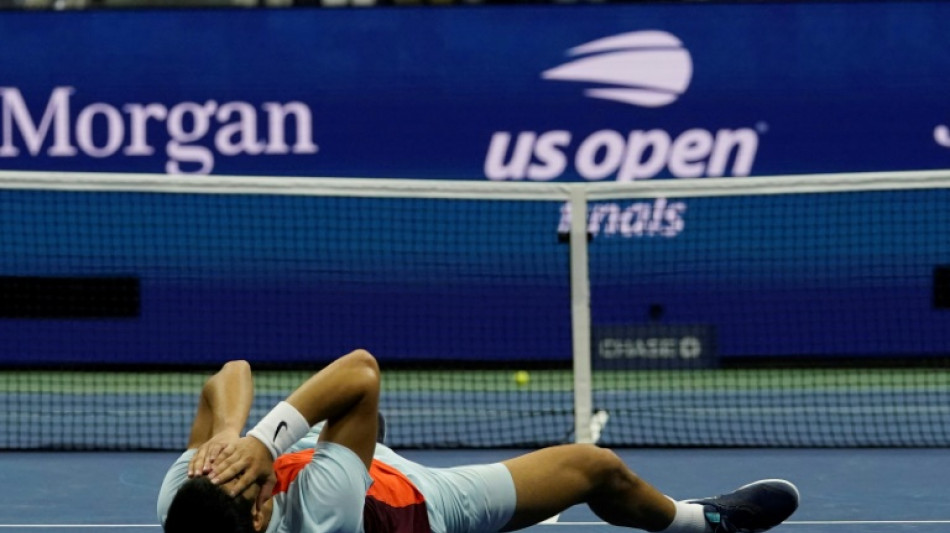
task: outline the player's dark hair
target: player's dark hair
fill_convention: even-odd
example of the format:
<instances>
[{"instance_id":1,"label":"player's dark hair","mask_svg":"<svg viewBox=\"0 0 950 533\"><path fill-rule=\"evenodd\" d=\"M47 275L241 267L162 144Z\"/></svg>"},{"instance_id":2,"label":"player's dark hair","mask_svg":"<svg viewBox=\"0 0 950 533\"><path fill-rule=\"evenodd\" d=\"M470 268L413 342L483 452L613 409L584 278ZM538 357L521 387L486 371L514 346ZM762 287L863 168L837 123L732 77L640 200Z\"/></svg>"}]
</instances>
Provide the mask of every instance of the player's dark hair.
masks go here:
<instances>
[{"instance_id":1,"label":"player's dark hair","mask_svg":"<svg viewBox=\"0 0 950 533\"><path fill-rule=\"evenodd\" d=\"M169 508L164 527L165 533L254 533L252 514L253 502L240 497L232 497L206 477L196 477L185 482L178 491Z\"/></svg>"}]
</instances>

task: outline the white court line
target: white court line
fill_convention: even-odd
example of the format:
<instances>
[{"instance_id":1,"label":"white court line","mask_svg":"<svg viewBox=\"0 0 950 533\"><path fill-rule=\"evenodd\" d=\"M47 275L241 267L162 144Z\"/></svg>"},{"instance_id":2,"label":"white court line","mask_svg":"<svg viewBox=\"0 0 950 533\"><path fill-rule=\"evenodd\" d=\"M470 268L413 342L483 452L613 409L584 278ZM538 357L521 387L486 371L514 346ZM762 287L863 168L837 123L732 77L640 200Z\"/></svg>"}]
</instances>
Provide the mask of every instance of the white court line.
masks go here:
<instances>
[{"instance_id":1,"label":"white court line","mask_svg":"<svg viewBox=\"0 0 950 533\"><path fill-rule=\"evenodd\" d=\"M785 521L782 525L884 525L905 525L928 524L950 524L950 520L828 520L824 521ZM608 526L606 522L599 521L583 522L549 522L545 521L539 525L576 526Z\"/></svg>"},{"instance_id":2,"label":"white court line","mask_svg":"<svg viewBox=\"0 0 950 533\"><path fill-rule=\"evenodd\" d=\"M154 524L0 524L0 528L44 528L49 529L82 528L157 528L161 526Z\"/></svg>"},{"instance_id":3,"label":"white court line","mask_svg":"<svg viewBox=\"0 0 950 533\"><path fill-rule=\"evenodd\" d=\"M904 521L896 520L838 520L834 521L791 521L785 522L782 524L801 525L865 525L888 524L950 524L950 520L908 520Z\"/></svg>"},{"instance_id":4,"label":"white court line","mask_svg":"<svg viewBox=\"0 0 950 533\"><path fill-rule=\"evenodd\" d=\"M782 525L907 525L930 524L950 524L950 520L825 520L823 521L787 521ZM85 528L159 528L158 524L0 524L0 528L46 528L50 529ZM545 526L607 526L606 522L599 521L581 522L557 522L558 514L538 524Z\"/></svg>"}]
</instances>

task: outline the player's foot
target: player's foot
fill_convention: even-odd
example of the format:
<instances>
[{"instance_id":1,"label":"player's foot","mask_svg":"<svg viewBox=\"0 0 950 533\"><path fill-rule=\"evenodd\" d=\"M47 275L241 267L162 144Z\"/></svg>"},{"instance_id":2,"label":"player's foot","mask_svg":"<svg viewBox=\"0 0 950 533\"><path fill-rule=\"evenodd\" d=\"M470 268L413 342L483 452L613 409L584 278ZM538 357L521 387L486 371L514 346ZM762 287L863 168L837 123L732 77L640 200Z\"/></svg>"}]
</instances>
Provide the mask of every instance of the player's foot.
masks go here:
<instances>
[{"instance_id":1,"label":"player's foot","mask_svg":"<svg viewBox=\"0 0 950 533\"><path fill-rule=\"evenodd\" d=\"M788 481L776 479L755 481L730 493L714 497L692 500L688 502L703 505L706 519L714 533L757 533L765 531L782 523L797 509L799 502L799 493L796 487Z\"/></svg>"}]
</instances>

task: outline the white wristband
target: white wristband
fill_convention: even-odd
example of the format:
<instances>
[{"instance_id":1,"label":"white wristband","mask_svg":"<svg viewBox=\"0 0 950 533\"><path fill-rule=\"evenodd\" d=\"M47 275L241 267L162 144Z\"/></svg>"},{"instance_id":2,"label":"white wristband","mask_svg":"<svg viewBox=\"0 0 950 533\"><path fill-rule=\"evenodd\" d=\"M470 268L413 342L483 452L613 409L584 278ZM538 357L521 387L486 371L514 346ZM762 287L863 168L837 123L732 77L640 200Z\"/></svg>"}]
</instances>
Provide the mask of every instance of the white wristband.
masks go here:
<instances>
[{"instance_id":1,"label":"white wristband","mask_svg":"<svg viewBox=\"0 0 950 533\"><path fill-rule=\"evenodd\" d=\"M307 434L310 428L309 424L300 412L286 401L282 401L265 416L260 421L247 435L256 438L266 446L274 459Z\"/></svg>"}]
</instances>

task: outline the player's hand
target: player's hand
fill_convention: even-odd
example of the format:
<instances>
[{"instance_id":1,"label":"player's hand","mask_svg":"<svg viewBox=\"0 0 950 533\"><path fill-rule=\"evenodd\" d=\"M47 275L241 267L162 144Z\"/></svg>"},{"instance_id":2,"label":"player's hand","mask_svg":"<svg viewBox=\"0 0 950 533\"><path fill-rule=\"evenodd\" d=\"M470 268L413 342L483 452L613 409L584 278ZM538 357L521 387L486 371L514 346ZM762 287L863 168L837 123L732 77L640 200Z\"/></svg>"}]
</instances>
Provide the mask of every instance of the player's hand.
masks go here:
<instances>
[{"instance_id":1,"label":"player's hand","mask_svg":"<svg viewBox=\"0 0 950 533\"><path fill-rule=\"evenodd\" d=\"M217 459L219 454L230 444L238 440L240 437L239 433L235 431L222 431L201 445L199 447L189 463L188 468L188 477L195 477L209 474L212 470L213 464Z\"/></svg>"},{"instance_id":2,"label":"player's hand","mask_svg":"<svg viewBox=\"0 0 950 533\"><path fill-rule=\"evenodd\" d=\"M273 469L273 459L269 450L257 438L245 436L229 444L221 451L213 465L210 475L212 483L219 485L232 496L242 493L253 484L261 485L261 495L258 500L263 501L269 498L276 481Z\"/></svg>"}]
</instances>

